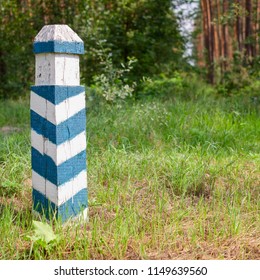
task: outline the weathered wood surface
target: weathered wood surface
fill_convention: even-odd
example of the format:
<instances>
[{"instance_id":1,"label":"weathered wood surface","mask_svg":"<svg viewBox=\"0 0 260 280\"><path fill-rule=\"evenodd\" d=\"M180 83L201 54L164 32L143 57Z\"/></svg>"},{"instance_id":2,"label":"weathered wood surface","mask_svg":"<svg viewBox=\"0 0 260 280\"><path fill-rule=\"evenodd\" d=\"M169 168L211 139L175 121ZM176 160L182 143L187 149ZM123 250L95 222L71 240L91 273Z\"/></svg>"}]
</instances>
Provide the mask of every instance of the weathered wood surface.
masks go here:
<instances>
[{"instance_id":1,"label":"weathered wood surface","mask_svg":"<svg viewBox=\"0 0 260 280\"><path fill-rule=\"evenodd\" d=\"M75 85L75 86L80 84L79 61L79 56L77 55L50 53L37 54L35 70L35 85Z\"/></svg>"},{"instance_id":2,"label":"weathered wood surface","mask_svg":"<svg viewBox=\"0 0 260 280\"><path fill-rule=\"evenodd\" d=\"M67 25L62 24L60 25L47 25L42 28L35 38L34 42L42 42L55 41L74 42L79 42L83 43L82 39Z\"/></svg>"},{"instance_id":3,"label":"weathered wood surface","mask_svg":"<svg viewBox=\"0 0 260 280\"><path fill-rule=\"evenodd\" d=\"M32 176L34 209L44 215L49 219L54 215L64 222L70 218L80 216L87 219L87 183L86 160L86 129L85 96L84 87L80 86L79 57L78 55L83 52L83 43L76 33L65 25L51 25L49 26L44 26L35 39L34 44L34 51L36 55L35 69L35 85L31 89L31 132L32 154Z\"/></svg>"}]
</instances>

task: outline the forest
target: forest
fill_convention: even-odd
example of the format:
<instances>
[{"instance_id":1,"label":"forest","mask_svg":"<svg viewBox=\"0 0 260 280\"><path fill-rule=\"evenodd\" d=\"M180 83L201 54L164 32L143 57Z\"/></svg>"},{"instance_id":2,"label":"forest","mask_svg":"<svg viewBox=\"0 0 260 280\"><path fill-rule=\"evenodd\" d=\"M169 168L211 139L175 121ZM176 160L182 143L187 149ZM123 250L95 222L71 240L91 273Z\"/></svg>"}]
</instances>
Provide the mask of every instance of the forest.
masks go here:
<instances>
[{"instance_id":1,"label":"forest","mask_svg":"<svg viewBox=\"0 0 260 280\"><path fill-rule=\"evenodd\" d=\"M260 259L259 236L260 133L260 0L18 0L0 0L0 236L2 243L0 250L0 259L222 259ZM57 221L36 223L31 212L32 199L30 119L30 88L35 82L35 56L33 52L33 40L44 25L65 24L73 29L84 42L85 53L80 56L80 84L85 87L87 114L87 163L89 222L84 226L70 224L65 228Z\"/></svg>"},{"instance_id":2,"label":"forest","mask_svg":"<svg viewBox=\"0 0 260 280\"><path fill-rule=\"evenodd\" d=\"M44 25L58 23L62 24L66 23L82 38L85 44L85 54L81 60L81 68L82 82L88 86L94 85L98 86L101 73L107 77L115 70L114 79L118 79L122 83L125 78L130 85L134 82L138 89L132 92L134 96L142 86L142 78L156 79L160 76L171 77L176 73L197 74L206 81L217 86L218 91L226 94L253 84L257 79L259 67L259 0L227 1L194 1L190 0L166 1L128 1L88 0L32 1L28 0L14 1L1 1L0 65L1 81L0 97L4 98L25 96L28 91L29 85L33 83L33 71L34 57L32 51L32 44L35 36ZM194 22L194 26L190 33L188 38L182 34L179 24L183 13L178 10L179 6L196 4L190 15ZM183 55L187 39L192 41L192 51L190 55L194 62L191 66ZM126 67L130 63L131 71L121 72L123 63ZM17 61L24 67L17 67Z\"/></svg>"}]
</instances>

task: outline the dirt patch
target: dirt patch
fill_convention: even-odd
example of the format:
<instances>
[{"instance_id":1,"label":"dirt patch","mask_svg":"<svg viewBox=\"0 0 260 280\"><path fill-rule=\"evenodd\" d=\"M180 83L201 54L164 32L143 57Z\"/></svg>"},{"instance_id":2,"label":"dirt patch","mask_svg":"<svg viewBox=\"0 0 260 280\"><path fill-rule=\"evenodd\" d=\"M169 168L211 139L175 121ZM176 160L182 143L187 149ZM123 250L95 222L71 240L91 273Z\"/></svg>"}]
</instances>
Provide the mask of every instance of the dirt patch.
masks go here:
<instances>
[{"instance_id":1,"label":"dirt patch","mask_svg":"<svg viewBox=\"0 0 260 280\"><path fill-rule=\"evenodd\" d=\"M7 134L16 133L14 132L19 132L23 129L17 127L9 126L4 126L0 128L0 133Z\"/></svg>"},{"instance_id":2,"label":"dirt patch","mask_svg":"<svg viewBox=\"0 0 260 280\"><path fill-rule=\"evenodd\" d=\"M31 179L26 179L24 182L22 191L10 197L4 197L0 196L0 204L4 205L9 204L9 205L12 204L14 208L14 211L22 211L30 208L32 204L32 200L31 189L32 184Z\"/></svg>"}]
</instances>

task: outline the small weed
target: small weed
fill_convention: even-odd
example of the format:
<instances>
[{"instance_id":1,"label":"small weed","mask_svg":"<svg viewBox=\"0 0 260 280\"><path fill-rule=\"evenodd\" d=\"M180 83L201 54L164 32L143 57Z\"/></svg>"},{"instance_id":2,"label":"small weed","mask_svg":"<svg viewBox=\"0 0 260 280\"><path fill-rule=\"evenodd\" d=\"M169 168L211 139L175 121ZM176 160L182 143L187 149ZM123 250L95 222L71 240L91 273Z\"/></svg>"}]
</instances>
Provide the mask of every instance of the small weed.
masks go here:
<instances>
[{"instance_id":1,"label":"small weed","mask_svg":"<svg viewBox=\"0 0 260 280\"><path fill-rule=\"evenodd\" d=\"M59 238L58 235L54 234L52 228L49 224L42 222L36 221L32 221L32 227L33 229L31 235L27 235L26 238L28 238L31 242L31 246L29 256L30 259L32 257L32 253L36 259L42 255L49 255L56 246L58 242Z\"/></svg>"}]
</instances>

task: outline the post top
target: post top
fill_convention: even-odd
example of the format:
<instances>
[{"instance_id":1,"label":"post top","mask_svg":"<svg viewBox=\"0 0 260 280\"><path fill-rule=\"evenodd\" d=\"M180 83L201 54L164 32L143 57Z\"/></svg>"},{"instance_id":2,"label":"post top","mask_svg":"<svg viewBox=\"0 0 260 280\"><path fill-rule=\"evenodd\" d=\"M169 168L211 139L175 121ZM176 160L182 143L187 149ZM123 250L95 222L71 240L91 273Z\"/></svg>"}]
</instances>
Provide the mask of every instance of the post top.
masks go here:
<instances>
[{"instance_id":1,"label":"post top","mask_svg":"<svg viewBox=\"0 0 260 280\"><path fill-rule=\"evenodd\" d=\"M57 41L76 42L83 42L79 36L67 25L63 24L59 24L55 25L45 25L40 31L35 38L34 42L38 42Z\"/></svg>"},{"instance_id":2,"label":"post top","mask_svg":"<svg viewBox=\"0 0 260 280\"><path fill-rule=\"evenodd\" d=\"M84 44L81 38L67 25L60 25L47 25L43 27L37 35L34 40L34 53L61 53L80 54L84 54Z\"/></svg>"}]
</instances>

